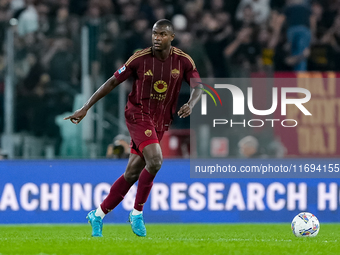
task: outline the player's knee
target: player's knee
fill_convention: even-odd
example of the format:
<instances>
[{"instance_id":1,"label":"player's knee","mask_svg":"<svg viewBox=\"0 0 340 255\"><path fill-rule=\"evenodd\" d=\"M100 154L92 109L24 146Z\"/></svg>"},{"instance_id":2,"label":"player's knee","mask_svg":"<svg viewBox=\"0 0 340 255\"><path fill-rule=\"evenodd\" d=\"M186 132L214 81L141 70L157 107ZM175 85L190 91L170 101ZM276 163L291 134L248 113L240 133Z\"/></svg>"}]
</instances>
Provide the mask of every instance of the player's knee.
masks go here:
<instances>
[{"instance_id":1,"label":"player's knee","mask_svg":"<svg viewBox=\"0 0 340 255\"><path fill-rule=\"evenodd\" d=\"M147 167L148 171L152 174L156 174L160 169L162 165L163 159L161 155L158 155L153 157L147 161Z\"/></svg>"},{"instance_id":2,"label":"player's knee","mask_svg":"<svg viewBox=\"0 0 340 255\"><path fill-rule=\"evenodd\" d=\"M135 183L138 179L139 178L139 174L135 173L125 173L124 176L126 181L131 184Z\"/></svg>"},{"instance_id":3,"label":"player's knee","mask_svg":"<svg viewBox=\"0 0 340 255\"><path fill-rule=\"evenodd\" d=\"M141 171L134 169L127 168L124 174L125 180L131 184L135 183L138 179L141 172Z\"/></svg>"}]
</instances>

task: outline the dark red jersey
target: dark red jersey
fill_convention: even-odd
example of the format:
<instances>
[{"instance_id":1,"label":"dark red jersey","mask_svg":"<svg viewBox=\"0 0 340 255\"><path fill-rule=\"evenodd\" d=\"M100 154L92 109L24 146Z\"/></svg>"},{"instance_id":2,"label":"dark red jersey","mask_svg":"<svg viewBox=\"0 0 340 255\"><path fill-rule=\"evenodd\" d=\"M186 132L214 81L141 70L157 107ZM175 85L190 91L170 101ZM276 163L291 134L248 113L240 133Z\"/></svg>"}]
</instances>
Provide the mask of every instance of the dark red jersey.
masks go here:
<instances>
[{"instance_id":1,"label":"dark red jersey","mask_svg":"<svg viewBox=\"0 0 340 255\"><path fill-rule=\"evenodd\" d=\"M183 79L189 84L191 78L199 78L199 74L191 57L179 49L171 46L169 57L163 61L156 58L151 47L142 50L137 52L129 58L125 65L115 72L114 75L120 83L132 76L134 80L132 90L128 97L128 101L125 110L125 116L128 121L148 121L152 123L157 131L163 131L168 129L172 121L176 108L178 97Z\"/></svg>"}]
</instances>

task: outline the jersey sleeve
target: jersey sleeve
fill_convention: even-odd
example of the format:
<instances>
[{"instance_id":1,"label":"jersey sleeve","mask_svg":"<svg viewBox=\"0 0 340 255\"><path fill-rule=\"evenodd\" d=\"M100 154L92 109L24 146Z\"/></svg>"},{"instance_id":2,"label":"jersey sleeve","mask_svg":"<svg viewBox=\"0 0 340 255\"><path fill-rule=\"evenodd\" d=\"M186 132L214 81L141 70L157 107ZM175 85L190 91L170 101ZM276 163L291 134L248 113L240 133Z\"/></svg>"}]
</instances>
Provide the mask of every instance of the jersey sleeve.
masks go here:
<instances>
[{"instance_id":1,"label":"jersey sleeve","mask_svg":"<svg viewBox=\"0 0 340 255\"><path fill-rule=\"evenodd\" d=\"M130 77L137 68L137 62L134 56L135 56L135 54L131 56L122 67L115 72L114 75L116 78L120 83L124 81Z\"/></svg>"},{"instance_id":2,"label":"jersey sleeve","mask_svg":"<svg viewBox=\"0 0 340 255\"><path fill-rule=\"evenodd\" d=\"M184 77L185 81L192 87L195 87L200 83L190 84L190 79L193 78L199 79L200 82L200 76L197 70L196 66L194 62L190 56L187 57L184 58L185 69L184 67L185 72Z\"/></svg>"}]
</instances>

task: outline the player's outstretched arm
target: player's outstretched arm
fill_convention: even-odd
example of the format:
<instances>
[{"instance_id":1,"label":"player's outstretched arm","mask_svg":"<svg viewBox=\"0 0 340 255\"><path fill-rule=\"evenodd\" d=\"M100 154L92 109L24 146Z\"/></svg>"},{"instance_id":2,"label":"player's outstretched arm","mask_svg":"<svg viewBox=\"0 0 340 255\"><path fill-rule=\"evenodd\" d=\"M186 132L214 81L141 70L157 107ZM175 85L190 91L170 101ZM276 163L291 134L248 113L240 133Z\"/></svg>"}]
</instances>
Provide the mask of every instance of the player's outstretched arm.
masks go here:
<instances>
[{"instance_id":1,"label":"player's outstretched arm","mask_svg":"<svg viewBox=\"0 0 340 255\"><path fill-rule=\"evenodd\" d=\"M193 108L200 98L202 93L202 90L199 88L203 88L203 84L199 84L192 92L191 94L188 102L182 106L178 112L178 116L181 118L185 118L189 116L191 113Z\"/></svg>"},{"instance_id":2,"label":"player's outstretched arm","mask_svg":"<svg viewBox=\"0 0 340 255\"><path fill-rule=\"evenodd\" d=\"M72 123L77 124L86 116L88 110L98 101L105 96L110 92L117 86L118 86L120 82L118 81L114 75L106 81L90 98L84 105L84 106L76 111L71 115L67 117L64 118L64 120L68 120L69 118Z\"/></svg>"}]
</instances>

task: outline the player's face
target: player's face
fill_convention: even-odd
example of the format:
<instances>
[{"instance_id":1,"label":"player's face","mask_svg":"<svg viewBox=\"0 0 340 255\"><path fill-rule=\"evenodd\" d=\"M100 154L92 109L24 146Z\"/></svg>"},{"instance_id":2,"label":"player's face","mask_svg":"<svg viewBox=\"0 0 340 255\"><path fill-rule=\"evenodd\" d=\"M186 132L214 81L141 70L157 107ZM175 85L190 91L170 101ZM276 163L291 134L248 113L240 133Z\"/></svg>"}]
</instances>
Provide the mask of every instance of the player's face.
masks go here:
<instances>
[{"instance_id":1,"label":"player's face","mask_svg":"<svg viewBox=\"0 0 340 255\"><path fill-rule=\"evenodd\" d=\"M155 50L161 51L166 49L170 47L171 43L171 42L174 38L174 35L169 26L154 26L152 30L152 39L153 45Z\"/></svg>"}]
</instances>

